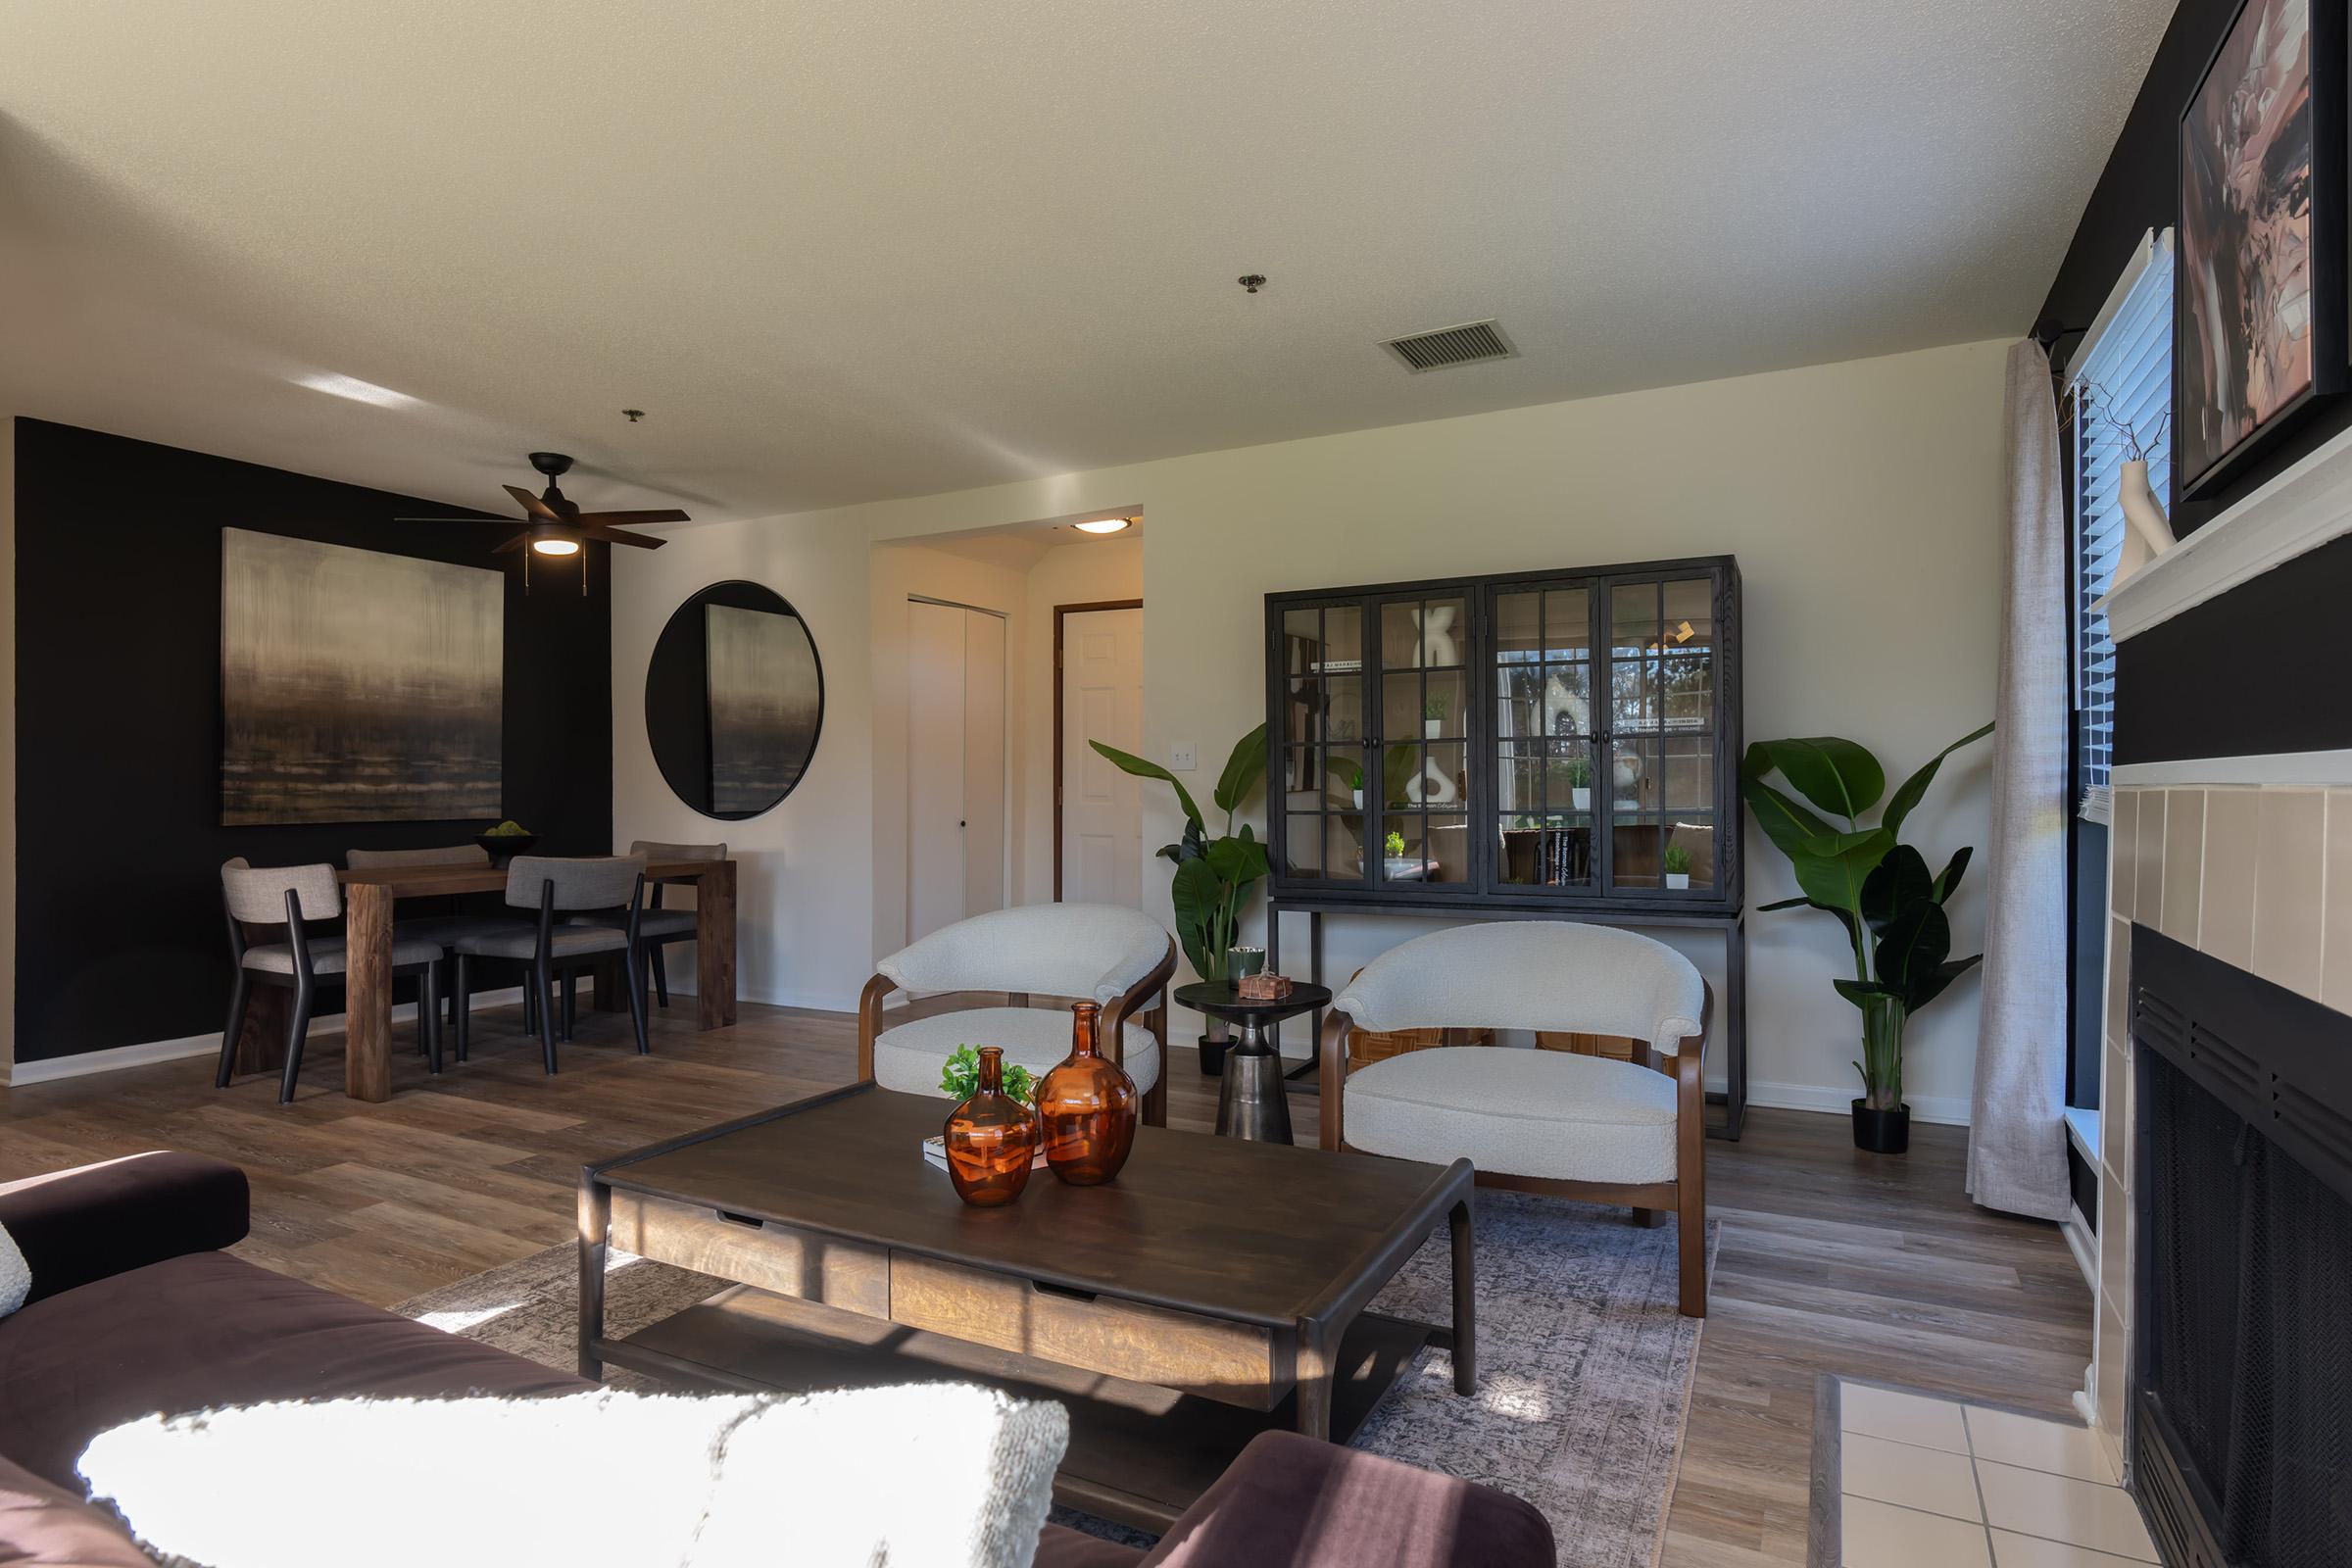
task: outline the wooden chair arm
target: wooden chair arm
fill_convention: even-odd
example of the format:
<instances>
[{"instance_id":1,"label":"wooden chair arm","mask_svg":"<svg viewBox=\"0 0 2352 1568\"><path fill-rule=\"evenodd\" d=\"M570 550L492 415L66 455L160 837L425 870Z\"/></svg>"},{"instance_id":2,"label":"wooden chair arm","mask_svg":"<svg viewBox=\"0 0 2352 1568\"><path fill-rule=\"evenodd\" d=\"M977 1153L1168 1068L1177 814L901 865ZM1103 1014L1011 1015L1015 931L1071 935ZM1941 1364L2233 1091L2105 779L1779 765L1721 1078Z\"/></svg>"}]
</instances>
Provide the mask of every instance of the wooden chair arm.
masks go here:
<instances>
[{"instance_id":1,"label":"wooden chair arm","mask_svg":"<svg viewBox=\"0 0 2352 1568\"><path fill-rule=\"evenodd\" d=\"M1353 1027L1351 1018L1345 1012L1334 1009L1326 1013L1319 1051L1320 1148L1335 1152L1344 1148L1344 1085L1347 1074L1348 1041Z\"/></svg>"},{"instance_id":2,"label":"wooden chair arm","mask_svg":"<svg viewBox=\"0 0 2352 1568\"><path fill-rule=\"evenodd\" d=\"M857 1010L858 1026L858 1082L871 1082L874 1078L874 1044L880 1032L884 1000L896 988L896 982L878 971L866 983L860 994Z\"/></svg>"}]
</instances>

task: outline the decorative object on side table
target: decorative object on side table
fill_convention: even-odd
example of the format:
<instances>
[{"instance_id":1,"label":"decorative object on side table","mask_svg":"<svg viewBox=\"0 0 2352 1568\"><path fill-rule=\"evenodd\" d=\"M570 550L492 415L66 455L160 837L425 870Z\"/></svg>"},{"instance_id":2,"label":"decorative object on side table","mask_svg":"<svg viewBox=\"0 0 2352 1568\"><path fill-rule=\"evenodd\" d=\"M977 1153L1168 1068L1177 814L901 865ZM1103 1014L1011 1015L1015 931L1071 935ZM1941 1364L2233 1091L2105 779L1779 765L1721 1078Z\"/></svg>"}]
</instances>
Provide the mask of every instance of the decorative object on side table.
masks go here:
<instances>
[{"instance_id":1,"label":"decorative object on side table","mask_svg":"<svg viewBox=\"0 0 2352 1568\"><path fill-rule=\"evenodd\" d=\"M1286 976L1252 971L1240 977L1236 983L1236 996L1245 1002L1274 1002L1286 999L1293 989L1293 982Z\"/></svg>"},{"instance_id":2,"label":"decorative object on side table","mask_svg":"<svg viewBox=\"0 0 2352 1568\"><path fill-rule=\"evenodd\" d=\"M1091 1001L1072 1004L1072 1054L1049 1071L1037 1088L1036 1101L1048 1163L1059 1180L1078 1186L1098 1185L1114 1179L1132 1152L1141 1097L1133 1080L1120 1065L1098 1053L1096 1037L1100 1006Z\"/></svg>"},{"instance_id":3,"label":"decorative object on side table","mask_svg":"<svg viewBox=\"0 0 2352 1568\"><path fill-rule=\"evenodd\" d=\"M1216 1133L1246 1140L1288 1144L1293 1142L1282 1060L1265 1030L1270 1024L1328 1005L1332 994L1326 987L1306 982L1290 982L1289 992L1278 1000L1246 1000L1232 982L1200 982L1178 988L1173 997L1178 1004L1243 1025L1243 1035L1228 1053L1219 1098Z\"/></svg>"},{"instance_id":4,"label":"decorative object on side table","mask_svg":"<svg viewBox=\"0 0 2352 1568\"><path fill-rule=\"evenodd\" d=\"M2297 0L2245 0L2180 119L2179 281L2174 357L2179 414L2176 465L2180 495L2195 496L2230 472L2317 397L2343 389L2345 377L2345 10Z\"/></svg>"},{"instance_id":5,"label":"decorative object on side table","mask_svg":"<svg viewBox=\"0 0 2352 1568\"><path fill-rule=\"evenodd\" d=\"M1225 982L1229 955L1240 932L1241 916L1253 888L1271 869L1266 848L1246 822L1235 832L1234 817L1264 776L1267 755L1267 728L1262 723L1236 742L1214 789L1213 804L1226 814L1225 835L1209 840L1200 811L1182 782L1162 766L1096 741L1093 749L1129 775L1167 782L1175 791L1187 820L1183 839L1156 852L1176 865L1170 894L1178 939L1187 959L1204 980ZM1200 1058L1205 1075L1219 1075L1226 1047L1221 1023L1200 1038Z\"/></svg>"},{"instance_id":6,"label":"decorative object on side table","mask_svg":"<svg viewBox=\"0 0 2352 1568\"><path fill-rule=\"evenodd\" d=\"M949 1173L957 1197L976 1207L998 1206L1014 1200L1027 1184L1040 1136L1040 1116L1006 1090L1002 1049L986 1046L977 1052L974 1092L949 1114L943 1131ZM970 1054L967 1047L958 1049L957 1056Z\"/></svg>"},{"instance_id":7,"label":"decorative object on side table","mask_svg":"<svg viewBox=\"0 0 2352 1568\"><path fill-rule=\"evenodd\" d=\"M503 870L514 856L527 854L538 844L538 836L509 818L476 837L475 841L490 857L494 866Z\"/></svg>"},{"instance_id":8,"label":"decorative object on side table","mask_svg":"<svg viewBox=\"0 0 2352 1568\"><path fill-rule=\"evenodd\" d=\"M1666 887L1671 890L1687 890L1690 886L1692 858L1687 847L1677 844L1668 844L1662 852L1661 861Z\"/></svg>"},{"instance_id":9,"label":"decorative object on side table","mask_svg":"<svg viewBox=\"0 0 2352 1568\"><path fill-rule=\"evenodd\" d=\"M1264 970L1265 953L1262 947L1237 945L1228 950L1228 973L1237 979L1259 974Z\"/></svg>"},{"instance_id":10,"label":"decorative object on side table","mask_svg":"<svg viewBox=\"0 0 2352 1568\"><path fill-rule=\"evenodd\" d=\"M1767 911L1805 906L1836 915L1850 939L1855 974L1832 983L1863 1014L1863 1059L1855 1063L1866 1093L1852 1102L1855 1147L1877 1152L1903 1152L1908 1147L1908 1108L1902 1100L1902 1050L1906 1020L1981 960L1982 954L1952 960L1950 924L1943 908L1963 877L1973 848L1961 846L1939 873L1932 874L1919 851L1896 840L1903 822L1931 786L1944 758L1992 732L1989 722L1941 751L1886 798L1878 826L1865 827L1860 820L1885 795L1886 774L1873 754L1849 739L1819 737L1756 743L1748 748L1741 767L1742 795L1764 832L1790 861L1801 896L1761 906ZM1764 781L1775 770L1813 808L1844 820L1842 829Z\"/></svg>"}]
</instances>

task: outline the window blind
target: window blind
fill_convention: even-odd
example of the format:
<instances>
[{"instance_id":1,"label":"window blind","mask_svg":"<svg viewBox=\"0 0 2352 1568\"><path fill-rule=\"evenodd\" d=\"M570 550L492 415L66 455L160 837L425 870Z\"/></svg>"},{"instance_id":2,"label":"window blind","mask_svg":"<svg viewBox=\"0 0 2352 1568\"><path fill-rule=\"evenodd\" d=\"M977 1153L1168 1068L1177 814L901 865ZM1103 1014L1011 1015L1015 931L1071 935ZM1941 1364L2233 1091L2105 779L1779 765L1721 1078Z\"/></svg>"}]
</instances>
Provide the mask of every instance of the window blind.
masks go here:
<instances>
[{"instance_id":1,"label":"window blind","mask_svg":"<svg viewBox=\"0 0 2352 1568\"><path fill-rule=\"evenodd\" d=\"M2174 270L2172 230L2145 239L2069 372L2069 423L2074 437L2074 551L2070 594L2074 624L2072 694L2082 790L2081 814L2091 821L2107 822L2113 751L2115 649L2100 600L2109 592L2127 525L2118 497L2129 427L2146 449L2149 485L2160 504L2170 504Z\"/></svg>"}]
</instances>

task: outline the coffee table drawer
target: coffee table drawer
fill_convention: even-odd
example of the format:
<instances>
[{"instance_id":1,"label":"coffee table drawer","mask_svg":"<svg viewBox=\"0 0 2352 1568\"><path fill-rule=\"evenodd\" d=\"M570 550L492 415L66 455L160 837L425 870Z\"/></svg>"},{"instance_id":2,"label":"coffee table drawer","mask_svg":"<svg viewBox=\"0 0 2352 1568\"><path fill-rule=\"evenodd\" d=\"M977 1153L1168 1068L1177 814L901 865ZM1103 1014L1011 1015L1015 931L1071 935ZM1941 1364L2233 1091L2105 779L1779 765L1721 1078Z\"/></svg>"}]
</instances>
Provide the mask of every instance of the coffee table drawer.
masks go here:
<instances>
[{"instance_id":1,"label":"coffee table drawer","mask_svg":"<svg viewBox=\"0 0 2352 1568\"><path fill-rule=\"evenodd\" d=\"M615 1189L612 1194L610 1236L612 1247L658 1261L770 1292L882 1319L890 1318L890 1268L887 1249L816 1235L774 1222L730 1217L711 1209Z\"/></svg>"},{"instance_id":2,"label":"coffee table drawer","mask_svg":"<svg viewBox=\"0 0 2352 1568\"><path fill-rule=\"evenodd\" d=\"M1067 1366L1173 1389L1250 1409L1270 1410L1288 1391L1287 1379L1277 1387L1274 1335L1268 1328L1117 1299L1067 1293L1016 1277L896 1250L890 1256L889 1316L899 1324Z\"/></svg>"}]
</instances>

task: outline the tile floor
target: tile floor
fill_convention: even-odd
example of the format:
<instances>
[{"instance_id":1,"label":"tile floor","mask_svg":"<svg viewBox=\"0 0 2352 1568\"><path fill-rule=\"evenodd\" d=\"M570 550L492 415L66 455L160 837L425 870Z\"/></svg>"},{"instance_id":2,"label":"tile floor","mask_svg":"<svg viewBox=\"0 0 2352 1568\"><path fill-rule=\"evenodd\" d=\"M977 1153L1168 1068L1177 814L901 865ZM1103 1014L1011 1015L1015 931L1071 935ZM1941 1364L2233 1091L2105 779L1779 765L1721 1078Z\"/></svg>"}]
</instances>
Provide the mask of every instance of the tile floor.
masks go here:
<instances>
[{"instance_id":1,"label":"tile floor","mask_svg":"<svg viewBox=\"0 0 2352 1568\"><path fill-rule=\"evenodd\" d=\"M2129 1568L2158 1560L2132 1501L2091 1433L2082 1426L1850 1382L1841 1383L1841 1568Z\"/></svg>"}]
</instances>

